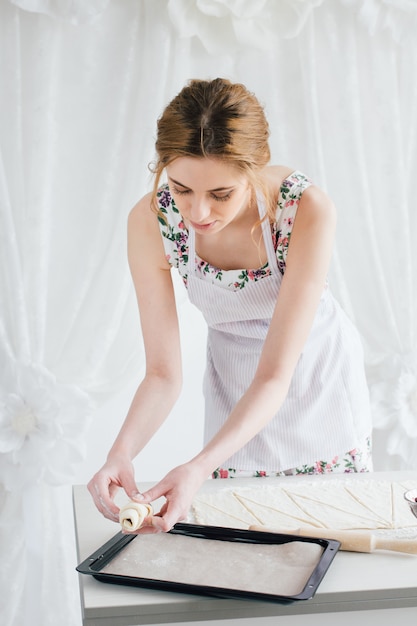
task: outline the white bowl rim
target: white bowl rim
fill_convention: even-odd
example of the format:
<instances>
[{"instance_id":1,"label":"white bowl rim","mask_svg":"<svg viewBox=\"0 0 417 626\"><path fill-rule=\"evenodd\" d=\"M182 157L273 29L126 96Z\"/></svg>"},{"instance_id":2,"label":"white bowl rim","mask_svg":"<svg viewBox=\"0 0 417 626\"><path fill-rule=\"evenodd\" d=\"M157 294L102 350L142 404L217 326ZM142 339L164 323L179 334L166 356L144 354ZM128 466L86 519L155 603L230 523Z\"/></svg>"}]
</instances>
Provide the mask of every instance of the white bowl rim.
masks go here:
<instances>
[{"instance_id":1,"label":"white bowl rim","mask_svg":"<svg viewBox=\"0 0 417 626\"><path fill-rule=\"evenodd\" d=\"M404 497L410 505L417 505L417 489L412 489L410 490L409 490L404 493Z\"/></svg>"}]
</instances>

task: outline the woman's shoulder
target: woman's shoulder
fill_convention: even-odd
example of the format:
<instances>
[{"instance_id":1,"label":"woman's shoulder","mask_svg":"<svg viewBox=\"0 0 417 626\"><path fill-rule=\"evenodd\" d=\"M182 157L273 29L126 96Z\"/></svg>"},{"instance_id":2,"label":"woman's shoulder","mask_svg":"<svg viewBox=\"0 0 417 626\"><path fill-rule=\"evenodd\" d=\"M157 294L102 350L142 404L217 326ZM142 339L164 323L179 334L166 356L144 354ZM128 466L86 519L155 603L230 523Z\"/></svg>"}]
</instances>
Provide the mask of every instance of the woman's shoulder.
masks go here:
<instances>
[{"instance_id":1,"label":"woman's shoulder","mask_svg":"<svg viewBox=\"0 0 417 626\"><path fill-rule=\"evenodd\" d=\"M182 219L171 195L167 184L162 184L157 190L155 196L152 191L144 195L135 205L131 210L130 215L130 220L139 222L143 220L157 220L163 229L169 225L177 227L181 225Z\"/></svg>"},{"instance_id":2,"label":"woman's shoulder","mask_svg":"<svg viewBox=\"0 0 417 626\"><path fill-rule=\"evenodd\" d=\"M278 197L286 189L296 186L301 186L305 188L311 185L312 183L311 179L305 174L296 168L283 165L270 165L265 168L264 173L265 179L274 195Z\"/></svg>"},{"instance_id":3,"label":"woman's shoulder","mask_svg":"<svg viewBox=\"0 0 417 626\"><path fill-rule=\"evenodd\" d=\"M263 172L264 182L268 190L268 194L270 199L270 219L282 217L283 212L290 210L294 217L299 203L304 194L312 185L310 178L298 169L283 165L270 165L265 168Z\"/></svg>"},{"instance_id":4,"label":"woman's shoulder","mask_svg":"<svg viewBox=\"0 0 417 626\"><path fill-rule=\"evenodd\" d=\"M277 199L277 205L279 210L279 214L285 218L290 214L295 218L295 213L304 212L312 219L323 220L333 223L336 218L336 209L334 203L325 190L315 184L308 175L297 169L283 166L271 166L267 175L270 179L274 189L274 194Z\"/></svg>"},{"instance_id":5,"label":"woman's shoulder","mask_svg":"<svg viewBox=\"0 0 417 626\"><path fill-rule=\"evenodd\" d=\"M162 240L165 258L171 266L179 267L179 260L184 261L186 256L186 249L188 237L188 232L185 226L181 215L170 193L168 185L165 183L160 185L155 195L152 191L141 198L131 211L129 218L129 231L143 231L149 235L149 240L154 243L158 240L157 248Z\"/></svg>"},{"instance_id":6,"label":"woman's shoulder","mask_svg":"<svg viewBox=\"0 0 417 626\"><path fill-rule=\"evenodd\" d=\"M148 193L141 198L140 198L132 208L129 213L128 220L129 225L133 226L147 221L151 219L152 211L152 193Z\"/></svg>"},{"instance_id":7,"label":"woman's shoulder","mask_svg":"<svg viewBox=\"0 0 417 626\"><path fill-rule=\"evenodd\" d=\"M299 208L307 212L311 215L323 215L327 217L335 212L335 208L331 199L326 192L314 183L307 174L298 169L291 167L279 165L270 165L265 170L265 176L274 200L274 204L279 210L277 216L282 219L290 214L294 217Z\"/></svg>"},{"instance_id":8,"label":"woman's shoulder","mask_svg":"<svg viewBox=\"0 0 417 626\"><path fill-rule=\"evenodd\" d=\"M169 187L167 183L163 183L156 191L155 202L155 206L161 231L165 237L173 229L176 231L182 231L185 227L180 213L171 194Z\"/></svg>"}]
</instances>

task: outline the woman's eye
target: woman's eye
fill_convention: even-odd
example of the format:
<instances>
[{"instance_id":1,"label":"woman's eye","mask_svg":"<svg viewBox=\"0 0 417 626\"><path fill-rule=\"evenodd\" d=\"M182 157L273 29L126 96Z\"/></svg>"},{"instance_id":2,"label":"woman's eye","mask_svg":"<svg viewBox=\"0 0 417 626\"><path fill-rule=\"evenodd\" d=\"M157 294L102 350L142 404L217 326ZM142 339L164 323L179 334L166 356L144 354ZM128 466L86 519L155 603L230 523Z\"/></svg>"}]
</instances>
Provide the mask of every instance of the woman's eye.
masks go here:
<instances>
[{"instance_id":1,"label":"woman's eye","mask_svg":"<svg viewBox=\"0 0 417 626\"><path fill-rule=\"evenodd\" d=\"M214 193L210 194L213 199L217 201L222 202L229 200L232 194L232 191L229 191L229 192L223 195L218 195ZM174 186L172 188L172 192L177 195L185 195L191 193L191 189L180 189Z\"/></svg>"},{"instance_id":2,"label":"woman's eye","mask_svg":"<svg viewBox=\"0 0 417 626\"><path fill-rule=\"evenodd\" d=\"M221 202L224 201L226 201L231 197L232 193L231 191L226 194L221 196L220 196L213 194L212 195L213 199L214 199Z\"/></svg>"},{"instance_id":3,"label":"woman's eye","mask_svg":"<svg viewBox=\"0 0 417 626\"><path fill-rule=\"evenodd\" d=\"M180 195L184 195L188 193L189 193L190 190L186 189L183 189L181 190L175 187L172 188L173 193Z\"/></svg>"}]
</instances>

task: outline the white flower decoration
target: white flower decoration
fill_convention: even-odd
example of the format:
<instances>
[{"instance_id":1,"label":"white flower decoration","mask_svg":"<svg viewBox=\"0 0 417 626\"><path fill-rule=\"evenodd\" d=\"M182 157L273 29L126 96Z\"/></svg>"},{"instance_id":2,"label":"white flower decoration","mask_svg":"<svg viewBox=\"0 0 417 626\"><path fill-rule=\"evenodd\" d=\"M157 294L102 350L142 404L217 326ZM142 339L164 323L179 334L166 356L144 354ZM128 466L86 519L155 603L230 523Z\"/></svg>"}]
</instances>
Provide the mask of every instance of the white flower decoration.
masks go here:
<instances>
[{"instance_id":1,"label":"white flower decoration","mask_svg":"<svg viewBox=\"0 0 417 626\"><path fill-rule=\"evenodd\" d=\"M417 27L417 4L415 0L341 0L343 4L356 10L360 21L368 30L371 35L381 30L388 30L396 42L402 44L414 41Z\"/></svg>"},{"instance_id":2,"label":"white flower decoration","mask_svg":"<svg viewBox=\"0 0 417 626\"><path fill-rule=\"evenodd\" d=\"M322 0L259 0L168 0L168 14L174 26L181 37L185 38L194 36L200 39L207 51L211 54L235 53L237 45L265 50L270 48L279 37L290 38L296 36L301 30L313 8L323 2Z\"/></svg>"},{"instance_id":3,"label":"white flower decoration","mask_svg":"<svg viewBox=\"0 0 417 626\"><path fill-rule=\"evenodd\" d=\"M387 454L394 454L399 455L408 463L412 462L417 446L417 351L387 356L371 369L369 379L369 386L374 418L374 428L389 431Z\"/></svg>"},{"instance_id":4,"label":"white flower decoration","mask_svg":"<svg viewBox=\"0 0 417 626\"><path fill-rule=\"evenodd\" d=\"M76 25L80 24L91 23L102 14L107 7L110 0L8 0L13 4L25 11L44 14L54 18L58 18Z\"/></svg>"},{"instance_id":5,"label":"white flower decoration","mask_svg":"<svg viewBox=\"0 0 417 626\"><path fill-rule=\"evenodd\" d=\"M89 396L78 387L59 383L50 371L42 366L15 362L9 371L9 376L3 379L4 386L0 391L0 461L1 479L6 489L11 490L43 480L51 484L62 484L71 480L75 465L84 458L86 429L93 406Z\"/></svg>"}]
</instances>

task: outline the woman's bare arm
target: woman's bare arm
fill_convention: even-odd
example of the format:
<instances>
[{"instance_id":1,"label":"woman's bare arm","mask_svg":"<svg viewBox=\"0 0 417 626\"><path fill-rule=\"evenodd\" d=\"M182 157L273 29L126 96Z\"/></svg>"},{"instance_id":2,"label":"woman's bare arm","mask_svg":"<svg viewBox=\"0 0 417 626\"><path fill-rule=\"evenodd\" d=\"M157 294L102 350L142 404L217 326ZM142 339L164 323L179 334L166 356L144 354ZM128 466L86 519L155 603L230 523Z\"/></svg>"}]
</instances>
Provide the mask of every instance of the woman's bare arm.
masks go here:
<instances>
[{"instance_id":1,"label":"woman's bare arm","mask_svg":"<svg viewBox=\"0 0 417 626\"><path fill-rule=\"evenodd\" d=\"M131 211L128 221L128 259L137 297L146 358L146 370L145 375L136 392L125 420L101 470L93 477L88 486L97 506L105 516L116 519L119 511L113 501L114 493L122 486L130 497L137 493L131 461L145 446L166 418L178 396L182 383L180 341L174 291L169 266L166 260L156 215L150 210L150 195L148 194Z\"/></svg>"}]
</instances>

